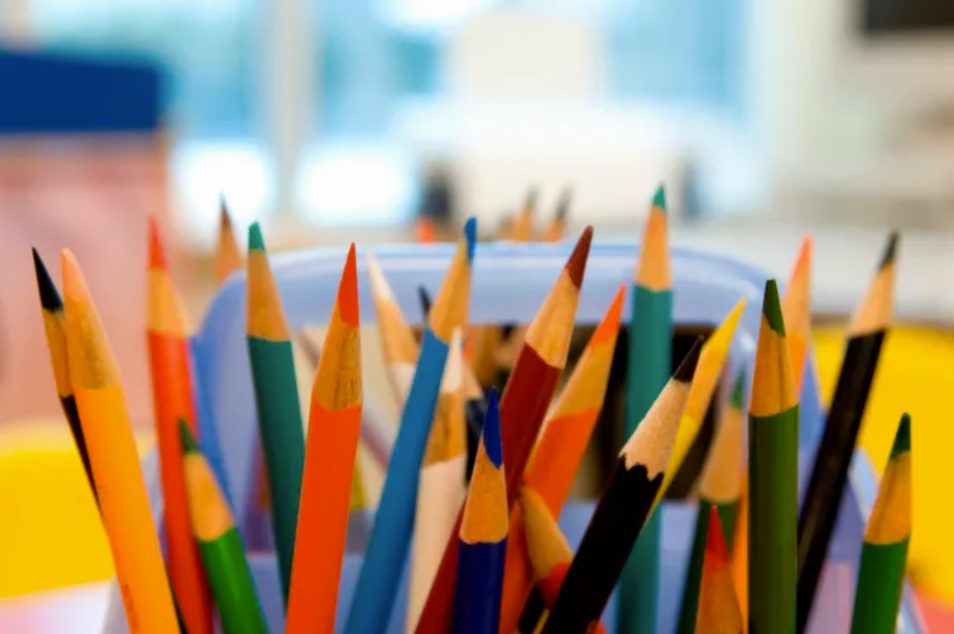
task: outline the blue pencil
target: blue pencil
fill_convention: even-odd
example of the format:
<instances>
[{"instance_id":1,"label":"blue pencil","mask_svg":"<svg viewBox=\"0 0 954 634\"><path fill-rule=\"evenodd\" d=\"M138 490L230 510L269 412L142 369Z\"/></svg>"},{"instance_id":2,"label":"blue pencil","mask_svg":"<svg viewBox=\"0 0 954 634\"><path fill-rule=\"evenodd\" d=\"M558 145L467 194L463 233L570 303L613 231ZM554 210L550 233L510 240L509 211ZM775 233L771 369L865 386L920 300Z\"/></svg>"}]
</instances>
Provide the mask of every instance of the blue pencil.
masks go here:
<instances>
[{"instance_id":1,"label":"blue pencil","mask_svg":"<svg viewBox=\"0 0 954 634\"><path fill-rule=\"evenodd\" d=\"M459 534L458 569L455 591L453 630L454 634L496 634L498 630L509 512L503 458L497 395L495 388L490 394L486 415Z\"/></svg>"},{"instance_id":2,"label":"blue pencil","mask_svg":"<svg viewBox=\"0 0 954 634\"><path fill-rule=\"evenodd\" d=\"M471 265L476 237L476 219L470 218L466 223L454 256L429 316L427 328L423 335L417 366L402 414L399 430L392 452L370 540L345 627L346 634L376 634L386 630L411 541L420 467L428 437L453 329L466 326L470 291Z\"/></svg>"}]
</instances>

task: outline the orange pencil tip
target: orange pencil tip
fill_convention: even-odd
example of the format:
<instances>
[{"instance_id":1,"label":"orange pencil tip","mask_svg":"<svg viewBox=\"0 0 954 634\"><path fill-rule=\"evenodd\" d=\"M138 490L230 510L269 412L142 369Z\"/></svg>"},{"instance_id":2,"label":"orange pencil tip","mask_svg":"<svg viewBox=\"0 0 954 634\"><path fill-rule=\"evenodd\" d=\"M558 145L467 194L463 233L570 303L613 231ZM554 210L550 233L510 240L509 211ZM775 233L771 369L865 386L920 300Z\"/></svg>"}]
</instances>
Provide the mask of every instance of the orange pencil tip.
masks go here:
<instances>
[{"instance_id":1,"label":"orange pencil tip","mask_svg":"<svg viewBox=\"0 0 954 634\"><path fill-rule=\"evenodd\" d=\"M86 295L87 293L85 281L74 254L68 249L64 248L61 252L61 264L64 294L69 295Z\"/></svg>"},{"instance_id":2,"label":"orange pencil tip","mask_svg":"<svg viewBox=\"0 0 954 634\"><path fill-rule=\"evenodd\" d=\"M167 262L164 247L161 240L159 231L158 222L154 215L150 215L148 219L149 249L149 257L148 261L150 269L167 269Z\"/></svg>"},{"instance_id":3,"label":"orange pencil tip","mask_svg":"<svg viewBox=\"0 0 954 634\"><path fill-rule=\"evenodd\" d=\"M592 239L593 231L593 226L587 226L584 230L577 243L565 266L571 280L577 288L581 287Z\"/></svg>"},{"instance_id":4,"label":"orange pencil tip","mask_svg":"<svg viewBox=\"0 0 954 634\"><path fill-rule=\"evenodd\" d=\"M339 314L344 322L349 326L356 328L359 324L359 310L356 265L356 256L355 245L351 242L348 252L339 287L337 299Z\"/></svg>"},{"instance_id":5,"label":"orange pencil tip","mask_svg":"<svg viewBox=\"0 0 954 634\"><path fill-rule=\"evenodd\" d=\"M627 285L621 284L609 308L591 338L590 345L599 345L614 340L618 332Z\"/></svg>"}]
</instances>

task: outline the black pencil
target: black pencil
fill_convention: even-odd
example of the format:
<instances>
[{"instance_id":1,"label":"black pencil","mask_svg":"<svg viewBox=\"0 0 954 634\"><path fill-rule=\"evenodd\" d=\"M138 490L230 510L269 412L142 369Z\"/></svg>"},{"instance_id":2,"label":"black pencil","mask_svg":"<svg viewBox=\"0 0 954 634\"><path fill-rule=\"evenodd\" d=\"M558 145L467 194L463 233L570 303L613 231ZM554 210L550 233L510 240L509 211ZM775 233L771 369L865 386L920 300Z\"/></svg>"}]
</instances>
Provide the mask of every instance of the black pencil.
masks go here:
<instances>
[{"instance_id":1,"label":"black pencil","mask_svg":"<svg viewBox=\"0 0 954 634\"><path fill-rule=\"evenodd\" d=\"M807 624L817 585L837 516L843 491L884 338L891 321L898 233L894 232L890 237L875 277L862 304L853 319L836 387L800 513L798 527L798 563L797 632L803 632Z\"/></svg>"},{"instance_id":2,"label":"black pencil","mask_svg":"<svg viewBox=\"0 0 954 634\"><path fill-rule=\"evenodd\" d=\"M544 634L587 632L596 625L652 507L662 482L672 446L685 405L701 347L701 337L694 345L620 452L615 470L599 501L543 630Z\"/></svg>"}]
</instances>

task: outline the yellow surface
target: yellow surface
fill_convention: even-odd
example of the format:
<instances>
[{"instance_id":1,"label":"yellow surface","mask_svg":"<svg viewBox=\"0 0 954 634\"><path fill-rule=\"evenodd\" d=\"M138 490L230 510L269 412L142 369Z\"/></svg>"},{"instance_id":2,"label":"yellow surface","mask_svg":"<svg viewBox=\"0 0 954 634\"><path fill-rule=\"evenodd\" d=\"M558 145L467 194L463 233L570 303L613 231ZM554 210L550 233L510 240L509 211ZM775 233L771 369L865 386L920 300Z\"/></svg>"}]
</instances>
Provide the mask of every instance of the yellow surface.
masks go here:
<instances>
[{"instance_id":1,"label":"yellow surface","mask_svg":"<svg viewBox=\"0 0 954 634\"><path fill-rule=\"evenodd\" d=\"M912 415L913 507L911 548L909 552L909 572L916 585L927 594L954 603L954 535L950 532L954 522L950 493L954 480L954 462L951 449L954 445L954 334L931 328L897 326L887 336L861 433L861 442L879 473L884 467L901 413L907 411ZM814 332L814 342L822 393L826 402L830 401L843 351L843 329L825 328Z\"/></svg>"},{"instance_id":2,"label":"yellow surface","mask_svg":"<svg viewBox=\"0 0 954 634\"><path fill-rule=\"evenodd\" d=\"M14 596L74 584L105 579L114 574L107 540L65 421L59 420L32 420L0 428L0 496L4 510L0 527L0 597ZM139 441L140 452L148 444Z\"/></svg>"}]
</instances>

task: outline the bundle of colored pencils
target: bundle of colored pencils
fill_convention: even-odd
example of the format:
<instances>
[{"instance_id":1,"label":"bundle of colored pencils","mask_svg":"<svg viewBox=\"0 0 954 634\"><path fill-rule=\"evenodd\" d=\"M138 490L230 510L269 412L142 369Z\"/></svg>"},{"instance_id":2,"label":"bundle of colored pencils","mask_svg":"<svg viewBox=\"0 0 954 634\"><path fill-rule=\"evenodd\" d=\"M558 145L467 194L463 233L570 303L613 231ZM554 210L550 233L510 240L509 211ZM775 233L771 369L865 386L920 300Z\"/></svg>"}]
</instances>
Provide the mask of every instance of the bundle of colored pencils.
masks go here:
<instances>
[{"instance_id":1,"label":"bundle of colored pencils","mask_svg":"<svg viewBox=\"0 0 954 634\"><path fill-rule=\"evenodd\" d=\"M707 338L697 338L686 356L673 362L673 294L665 191L660 187L651 202L634 282L620 287L554 400L567 361L594 230L585 228L530 324L511 328L508 341L499 325L469 325L470 291L475 262L476 222L468 219L433 304L424 291L424 330L417 341L377 260L365 254L390 390L402 409L397 435L379 458L387 473L354 593L339 597L355 492L364 488L356 476L365 392L361 350L360 255L353 243L346 253L334 301L320 349L315 345L311 396L304 428L290 330L259 226L251 225L246 272L248 351L263 464L251 477L267 491L283 607L262 605L227 491L211 418L190 346L190 330L155 220L148 227L147 328L163 499L164 550L149 509L117 365L78 263L69 251L62 252L64 301L38 252L33 252L42 315L60 400L109 540L131 632L214 632L214 612L225 633L267 633L269 613L285 612L284 631L365 634L388 631L406 566L411 566L405 630L422 633L469 632L484 634L605 631L601 618L611 594L618 586L617 632L655 632L660 601L679 601L678 633L790 633L807 627L890 316L898 236L892 235L873 284L852 323L842 368L799 514L798 501L799 394L809 355L811 240L805 240L784 299L772 279L765 284L754 364L730 351L747 302L741 298ZM851 630L860 633L893 631L899 608L910 532L911 422L903 416L863 540ZM575 553L557 520L568 501L607 395L627 291L630 296L625 414L616 422L625 439ZM698 450L706 457L691 490L699 508L681 596L659 593L664 495L689 454ZM224 202L215 274L220 283L244 266ZM500 399L492 386L484 396L488 346L508 346L507 380ZM505 236L514 241L533 240L536 191L532 191ZM565 232L569 195L566 191L544 239L558 242ZM711 408L721 413L708 447L699 428ZM734 368L731 390L726 390L728 364Z\"/></svg>"}]
</instances>

